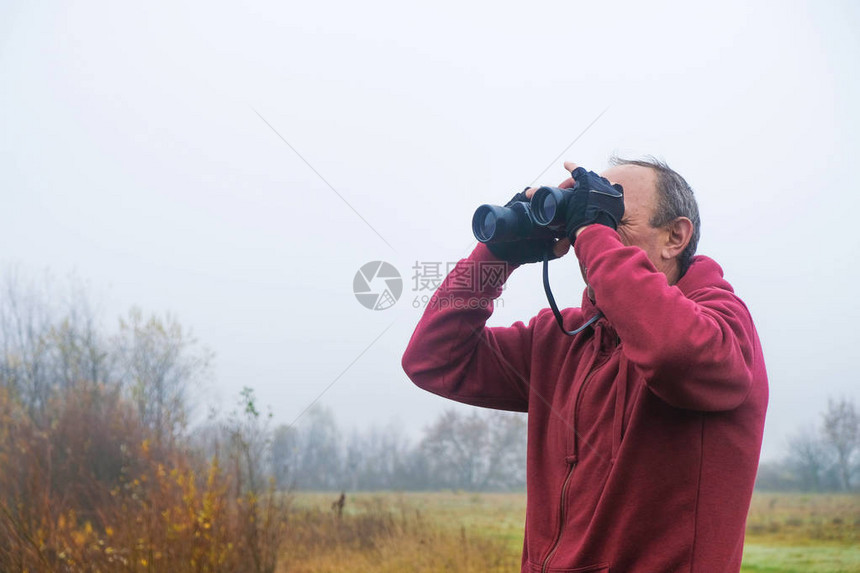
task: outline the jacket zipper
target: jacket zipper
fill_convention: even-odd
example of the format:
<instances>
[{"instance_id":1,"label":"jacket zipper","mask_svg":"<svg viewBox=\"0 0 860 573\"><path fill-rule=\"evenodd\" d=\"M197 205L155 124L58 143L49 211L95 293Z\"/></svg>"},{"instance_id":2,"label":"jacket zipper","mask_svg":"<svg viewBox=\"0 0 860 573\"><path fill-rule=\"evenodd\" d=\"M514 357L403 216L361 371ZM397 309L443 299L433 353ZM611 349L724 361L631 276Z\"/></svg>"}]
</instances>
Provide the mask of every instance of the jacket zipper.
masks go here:
<instances>
[{"instance_id":1,"label":"jacket zipper","mask_svg":"<svg viewBox=\"0 0 860 573\"><path fill-rule=\"evenodd\" d=\"M551 550L545 559L542 566L541 572L546 573L549 562L559 547L564 523L565 506L567 487L574 469L576 466L576 462L572 462L569 466L566 477L563 483L561 492L560 507L557 533Z\"/></svg>"},{"instance_id":2,"label":"jacket zipper","mask_svg":"<svg viewBox=\"0 0 860 573\"><path fill-rule=\"evenodd\" d=\"M542 566L541 573L546 573L549 562L558 549L563 531L564 526L565 506L567 487L574 469L577 465L577 461L573 461L570 465L565 479L562 486L560 502L559 516L557 533L554 540L551 550L545 559ZM588 375L581 385L574 404L574 411L573 432L576 433L576 420L578 420L580 399L587 385L598 370L608 362L611 356L611 352L598 365L593 365ZM578 457L578 450L574 455Z\"/></svg>"},{"instance_id":3,"label":"jacket zipper","mask_svg":"<svg viewBox=\"0 0 860 573\"><path fill-rule=\"evenodd\" d=\"M581 385L576 397L574 407L574 414L573 425L574 439L579 440L576 436L576 427L578 420L581 401L588 384L592 379L598 370L602 368L608 362L612 355L612 353L605 355L599 363L595 362L592 366L591 370ZM574 453L578 458L578 446Z\"/></svg>"}]
</instances>

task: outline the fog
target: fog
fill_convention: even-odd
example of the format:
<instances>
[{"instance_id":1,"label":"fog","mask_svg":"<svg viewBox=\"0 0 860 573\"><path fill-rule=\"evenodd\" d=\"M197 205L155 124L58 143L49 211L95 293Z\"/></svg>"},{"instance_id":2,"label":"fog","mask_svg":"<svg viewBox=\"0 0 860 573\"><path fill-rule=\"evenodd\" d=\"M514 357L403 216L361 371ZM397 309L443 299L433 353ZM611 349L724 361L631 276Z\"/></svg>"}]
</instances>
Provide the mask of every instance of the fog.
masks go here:
<instances>
[{"instance_id":1,"label":"fog","mask_svg":"<svg viewBox=\"0 0 860 573\"><path fill-rule=\"evenodd\" d=\"M171 311L216 353L214 379L200 405L231 404L243 386L252 386L280 423L293 423L314 400L331 408L345 428L395 423L413 437L451 403L415 388L400 369L400 357L432 289L428 269L457 261L475 246L469 222L477 204L504 201L525 185L564 180L563 159L601 171L611 155L662 157L692 184L703 215L699 253L715 258L753 315L764 347L771 389L763 457L782 456L788 434L819 420L830 396L860 397L856 370L860 239L852 221L860 206L854 165L860 152L859 5L841 2L671 4L630 2L454 3L339 2L266 3L151 2L133 6L104 2L9 2L0 4L0 264L85 279L108 325L133 304L154 312ZM385 310L367 310L353 295L355 273L368 261L390 262L403 277L403 292L396 304ZM502 325L529 318L546 305L538 267L516 270L489 324ZM560 305L578 305L583 286L573 255L551 264L552 286Z\"/></svg>"}]
</instances>

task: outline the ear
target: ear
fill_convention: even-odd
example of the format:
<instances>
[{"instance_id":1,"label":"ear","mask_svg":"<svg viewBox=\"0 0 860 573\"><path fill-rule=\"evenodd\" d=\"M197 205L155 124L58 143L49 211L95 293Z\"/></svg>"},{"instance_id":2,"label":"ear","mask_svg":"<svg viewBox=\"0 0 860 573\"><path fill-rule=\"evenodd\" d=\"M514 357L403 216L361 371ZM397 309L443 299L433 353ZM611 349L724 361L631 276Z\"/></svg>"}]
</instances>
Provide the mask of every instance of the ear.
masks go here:
<instances>
[{"instance_id":1,"label":"ear","mask_svg":"<svg viewBox=\"0 0 860 573\"><path fill-rule=\"evenodd\" d=\"M666 231L665 239L661 251L661 255L664 259L669 260L675 259L682 253L689 243L693 234L693 225L689 218L683 217L678 217L665 227Z\"/></svg>"}]
</instances>

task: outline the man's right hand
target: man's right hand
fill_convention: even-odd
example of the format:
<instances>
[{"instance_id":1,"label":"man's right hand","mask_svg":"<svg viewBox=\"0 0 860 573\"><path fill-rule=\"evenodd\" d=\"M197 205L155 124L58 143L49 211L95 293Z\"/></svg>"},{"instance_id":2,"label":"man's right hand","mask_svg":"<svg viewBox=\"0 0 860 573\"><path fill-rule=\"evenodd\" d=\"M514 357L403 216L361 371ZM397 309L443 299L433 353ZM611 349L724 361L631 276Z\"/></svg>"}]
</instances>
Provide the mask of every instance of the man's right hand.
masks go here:
<instances>
[{"instance_id":1,"label":"man's right hand","mask_svg":"<svg viewBox=\"0 0 860 573\"><path fill-rule=\"evenodd\" d=\"M569 238L563 238L556 241L553 246L553 255L550 259L559 258L567 254L572 246ZM560 188L570 188L576 184L572 178L569 178L557 186ZM525 195L529 201L536 191L537 191L538 187L530 187L525 191Z\"/></svg>"},{"instance_id":2,"label":"man's right hand","mask_svg":"<svg viewBox=\"0 0 860 573\"><path fill-rule=\"evenodd\" d=\"M486 244L495 256L512 264L521 264L542 261L544 249L551 247L550 260L564 256L570 251L571 243L569 238L563 238L556 241L549 239L525 239L508 243ZM530 201L538 187L529 187L516 195L504 206L509 206L516 201ZM573 177L569 177L556 186L563 189L574 187L576 183ZM565 161L564 167L569 173L579 167L575 163Z\"/></svg>"},{"instance_id":3,"label":"man's right hand","mask_svg":"<svg viewBox=\"0 0 860 573\"><path fill-rule=\"evenodd\" d=\"M487 247L496 257L513 265L517 265L542 261L545 253L549 254L548 258L552 260L558 257L554 250L556 240L552 238L524 238L517 240L504 242L486 243ZM504 205L508 207L517 202L528 202L537 188L529 188L517 194Z\"/></svg>"}]
</instances>

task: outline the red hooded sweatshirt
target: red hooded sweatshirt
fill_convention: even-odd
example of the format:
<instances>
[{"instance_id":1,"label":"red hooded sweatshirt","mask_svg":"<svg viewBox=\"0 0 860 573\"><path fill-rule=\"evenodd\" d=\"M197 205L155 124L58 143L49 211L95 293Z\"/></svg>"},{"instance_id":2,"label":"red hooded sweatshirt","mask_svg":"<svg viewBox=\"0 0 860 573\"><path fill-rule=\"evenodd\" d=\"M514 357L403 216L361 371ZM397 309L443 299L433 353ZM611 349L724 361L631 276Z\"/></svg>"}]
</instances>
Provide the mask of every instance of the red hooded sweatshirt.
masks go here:
<instances>
[{"instance_id":1,"label":"red hooded sweatshirt","mask_svg":"<svg viewBox=\"0 0 860 573\"><path fill-rule=\"evenodd\" d=\"M584 296L582 308L562 310L566 329L575 329L600 310L604 317L574 337L562 334L550 310L545 308L526 324L518 322L509 327L485 327L502 286L513 268L509 266L494 280L485 280L500 263L482 243L450 273L430 301L403 355L403 369L417 386L444 397L482 407L528 412L527 505L522 572L586 572L641 573L739 571L741 562L745 524L758 463L768 395L767 378L760 343L748 309L724 279L721 267L708 257L696 257L683 277L672 287L639 247L624 247L617 232L597 224L584 230L574 243L577 256L586 269L595 302Z\"/></svg>"}]
</instances>

